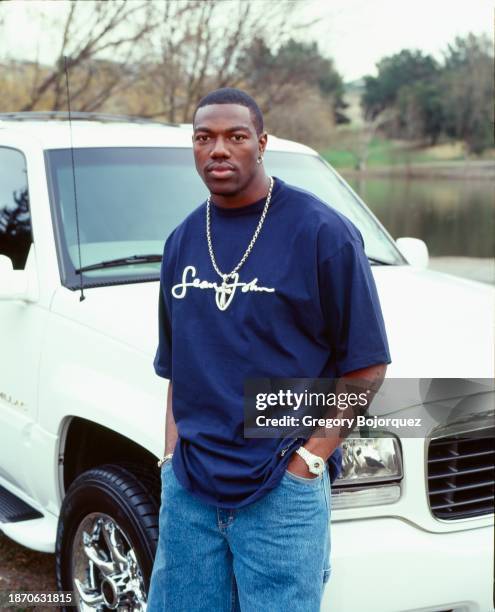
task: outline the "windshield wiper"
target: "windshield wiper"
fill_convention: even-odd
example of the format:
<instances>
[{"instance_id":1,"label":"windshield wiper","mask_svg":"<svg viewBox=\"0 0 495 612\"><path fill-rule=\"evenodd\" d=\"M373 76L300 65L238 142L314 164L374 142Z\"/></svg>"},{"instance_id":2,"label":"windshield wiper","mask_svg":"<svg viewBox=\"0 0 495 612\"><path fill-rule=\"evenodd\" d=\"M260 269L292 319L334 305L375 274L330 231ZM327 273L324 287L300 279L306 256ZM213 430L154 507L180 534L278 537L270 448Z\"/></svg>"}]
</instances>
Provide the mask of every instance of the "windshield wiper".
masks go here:
<instances>
[{"instance_id":1,"label":"windshield wiper","mask_svg":"<svg viewBox=\"0 0 495 612\"><path fill-rule=\"evenodd\" d=\"M162 255L154 254L148 254L146 255L134 255L123 258L118 258L104 261L75 269L76 273L107 268L108 267L116 267L129 264L137 264L155 262L161 262L162 258ZM394 265L393 263L369 256L367 257L370 263L378 265Z\"/></svg>"},{"instance_id":2,"label":"windshield wiper","mask_svg":"<svg viewBox=\"0 0 495 612\"><path fill-rule=\"evenodd\" d=\"M368 256L367 257L368 261L372 264L377 265L395 265L394 263L387 261L382 260L374 257Z\"/></svg>"},{"instance_id":3,"label":"windshield wiper","mask_svg":"<svg viewBox=\"0 0 495 612\"><path fill-rule=\"evenodd\" d=\"M74 272L78 273L93 270L103 269L109 267L115 267L130 264L137 264L153 262L161 262L162 258L162 255L154 254L147 254L143 255L134 255L122 258L118 258L104 261L90 265L84 266L80 268L76 268Z\"/></svg>"}]
</instances>

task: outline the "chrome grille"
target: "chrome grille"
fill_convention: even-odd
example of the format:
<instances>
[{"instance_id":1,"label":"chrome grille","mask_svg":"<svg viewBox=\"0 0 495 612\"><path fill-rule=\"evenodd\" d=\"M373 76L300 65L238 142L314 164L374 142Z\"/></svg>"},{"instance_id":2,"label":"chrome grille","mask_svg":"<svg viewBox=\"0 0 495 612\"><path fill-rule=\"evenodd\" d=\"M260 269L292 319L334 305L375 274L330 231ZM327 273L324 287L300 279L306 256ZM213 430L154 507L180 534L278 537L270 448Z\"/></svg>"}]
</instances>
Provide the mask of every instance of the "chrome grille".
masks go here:
<instances>
[{"instance_id":1,"label":"chrome grille","mask_svg":"<svg viewBox=\"0 0 495 612\"><path fill-rule=\"evenodd\" d=\"M495 428L455 436L432 439L428 449L428 489L431 511L436 517L444 519L457 519L478 516L494 512L494 486L495 452L494 444Z\"/></svg>"}]
</instances>

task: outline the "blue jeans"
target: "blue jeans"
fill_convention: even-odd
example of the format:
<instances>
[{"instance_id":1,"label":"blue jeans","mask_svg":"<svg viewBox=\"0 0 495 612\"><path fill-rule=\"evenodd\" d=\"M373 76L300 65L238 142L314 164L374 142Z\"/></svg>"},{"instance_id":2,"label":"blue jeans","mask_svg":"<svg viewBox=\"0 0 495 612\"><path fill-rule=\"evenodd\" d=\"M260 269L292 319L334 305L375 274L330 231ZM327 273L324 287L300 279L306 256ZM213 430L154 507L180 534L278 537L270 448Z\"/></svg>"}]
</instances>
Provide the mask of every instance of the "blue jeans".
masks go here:
<instances>
[{"instance_id":1,"label":"blue jeans","mask_svg":"<svg viewBox=\"0 0 495 612\"><path fill-rule=\"evenodd\" d=\"M324 587L330 576L330 535L331 489L328 467L322 475L315 478L303 478L286 471L279 485L253 504L237 509L222 509L203 503L177 482L170 459L162 467L162 494L159 521L159 541L150 584L147 612L287 612L319 612Z\"/></svg>"}]
</instances>

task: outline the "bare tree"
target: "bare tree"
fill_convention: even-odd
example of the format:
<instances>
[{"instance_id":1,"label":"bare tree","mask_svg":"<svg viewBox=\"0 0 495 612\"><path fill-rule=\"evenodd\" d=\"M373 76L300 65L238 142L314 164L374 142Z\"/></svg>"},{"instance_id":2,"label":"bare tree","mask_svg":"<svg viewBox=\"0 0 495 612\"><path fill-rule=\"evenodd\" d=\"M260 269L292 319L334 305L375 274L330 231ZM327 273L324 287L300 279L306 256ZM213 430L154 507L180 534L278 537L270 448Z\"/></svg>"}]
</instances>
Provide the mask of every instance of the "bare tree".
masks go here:
<instances>
[{"instance_id":1,"label":"bare tree","mask_svg":"<svg viewBox=\"0 0 495 612\"><path fill-rule=\"evenodd\" d=\"M308 145L318 149L327 148L333 139L335 128L332 113L327 100L323 99L320 92L314 88L306 88L302 96L300 87L294 86L295 91L290 91L289 88L283 88L287 91L288 99L264 114L264 123L270 134L275 134L279 137L303 142Z\"/></svg>"},{"instance_id":2,"label":"bare tree","mask_svg":"<svg viewBox=\"0 0 495 612\"><path fill-rule=\"evenodd\" d=\"M137 45L159 25L152 20L151 4L145 1L128 3L123 0L109 0L105 2L87 2L73 1L69 5L60 37L58 57L52 69L46 71L36 62L29 101L20 109L26 111L32 110L40 106L49 107L53 110L67 107L64 79L64 56L68 57L68 67L78 85L71 93L71 98L77 105L80 110L91 110L97 108L120 88L129 86L139 75L123 82L122 75L116 70L107 71L104 78L99 78L99 87L93 86L100 67L109 65L96 61L100 55L112 53L114 57L120 57L120 65L124 67L130 62ZM89 7L93 11L88 15Z\"/></svg>"},{"instance_id":3,"label":"bare tree","mask_svg":"<svg viewBox=\"0 0 495 612\"><path fill-rule=\"evenodd\" d=\"M212 30L211 21L216 5L216 1L197 1L181 2L169 1L164 4L161 18L160 37L158 48L158 58L151 67L149 73L159 101L158 107L147 116L164 116L172 122L184 120L185 110L197 90L202 88L209 64L212 40Z\"/></svg>"},{"instance_id":4,"label":"bare tree","mask_svg":"<svg viewBox=\"0 0 495 612\"><path fill-rule=\"evenodd\" d=\"M227 3L219 0L187 1L170 0L162 5L162 22L156 62L148 68L153 90L158 92L159 104L150 105L143 101L141 112L150 117L162 116L171 121L188 121L194 105L207 90L227 86L240 86L246 84L246 72L239 63L245 51L257 37L267 40L275 48L295 29L309 26L309 23L294 23L301 6L300 1L272 3L232 0Z\"/></svg>"},{"instance_id":5,"label":"bare tree","mask_svg":"<svg viewBox=\"0 0 495 612\"><path fill-rule=\"evenodd\" d=\"M263 110L268 111L276 104L285 103L287 95L297 92L297 85L312 71L312 58L301 60L294 71L289 64L263 66L266 57L256 55L256 40L263 41L269 53L283 44L298 30L313 25L301 19L300 12L304 5L301 0L266 2L255 0L174 0L158 1L136 0L128 3L124 0L90 1L73 0L62 5L66 10L61 21L48 31L53 32L54 45L58 47L57 58L53 66L42 66L37 57L35 62L12 62L4 105L24 110L67 108L64 66L64 56L68 58L72 105L74 110L87 111L103 110L133 113L148 117L162 117L173 122L187 122L196 103L208 90L225 86L243 87L259 98Z\"/></svg>"}]
</instances>

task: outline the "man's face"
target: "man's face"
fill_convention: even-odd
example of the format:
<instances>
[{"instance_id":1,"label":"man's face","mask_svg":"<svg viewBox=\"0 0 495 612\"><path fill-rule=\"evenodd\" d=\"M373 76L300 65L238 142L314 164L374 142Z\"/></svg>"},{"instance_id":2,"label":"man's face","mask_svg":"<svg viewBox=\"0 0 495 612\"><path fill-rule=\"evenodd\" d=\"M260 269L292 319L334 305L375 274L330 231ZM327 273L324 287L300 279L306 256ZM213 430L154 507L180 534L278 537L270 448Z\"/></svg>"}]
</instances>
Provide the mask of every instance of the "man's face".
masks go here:
<instances>
[{"instance_id":1,"label":"man's face","mask_svg":"<svg viewBox=\"0 0 495 612\"><path fill-rule=\"evenodd\" d=\"M250 183L261 168L257 162L258 157L263 154L266 144L266 133L257 135L250 111L247 107L236 104L214 104L199 108L194 118L193 149L196 167L199 174L211 193L224 196L235 195L249 188Z\"/></svg>"}]
</instances>

